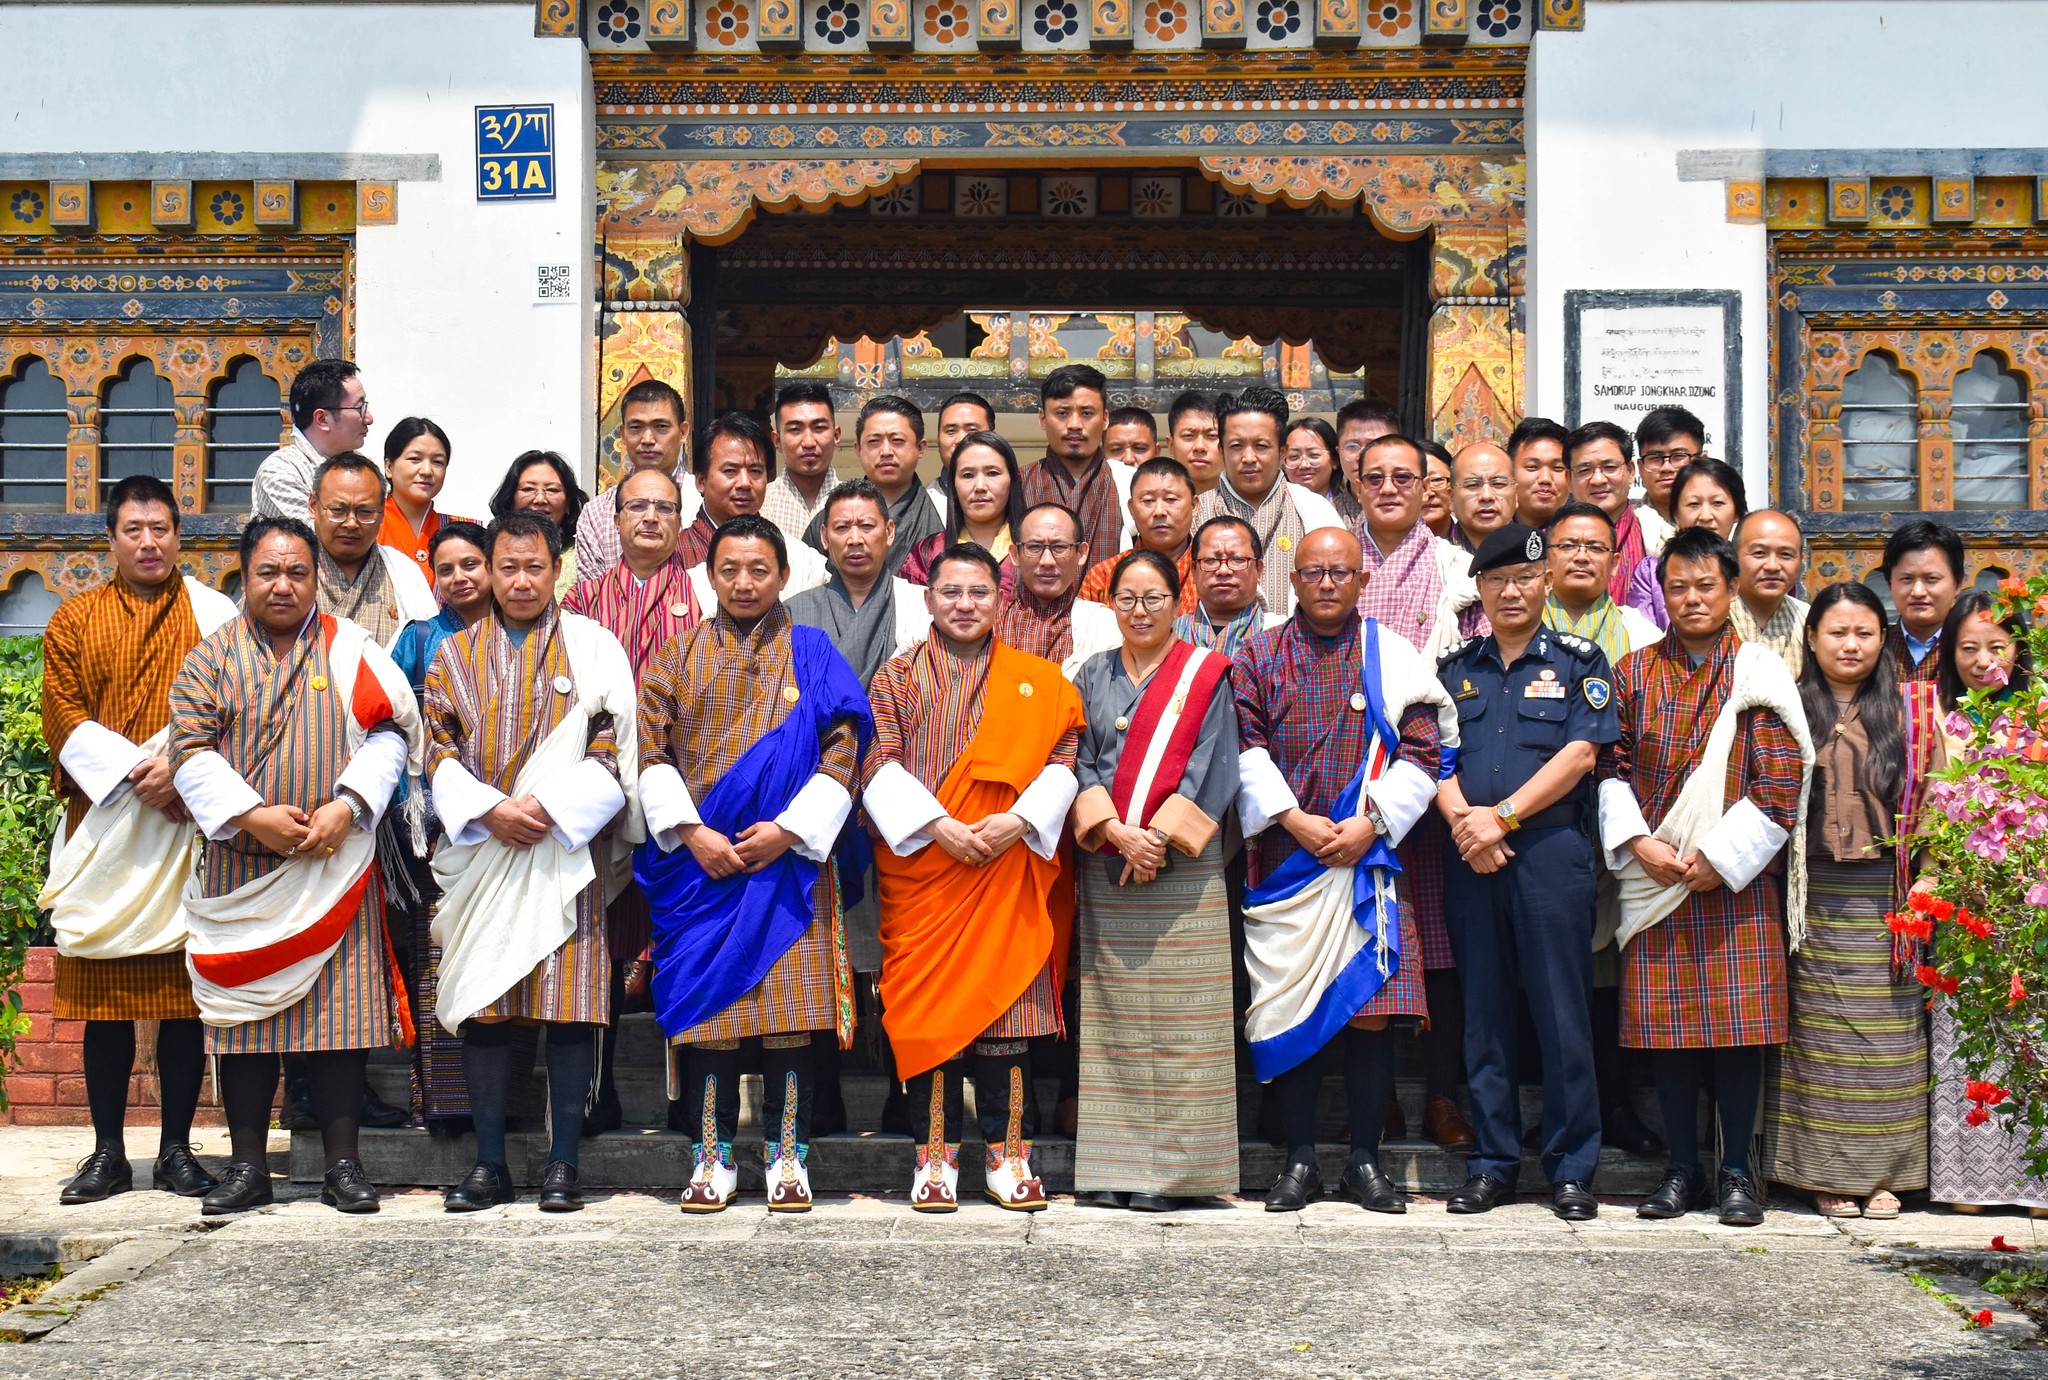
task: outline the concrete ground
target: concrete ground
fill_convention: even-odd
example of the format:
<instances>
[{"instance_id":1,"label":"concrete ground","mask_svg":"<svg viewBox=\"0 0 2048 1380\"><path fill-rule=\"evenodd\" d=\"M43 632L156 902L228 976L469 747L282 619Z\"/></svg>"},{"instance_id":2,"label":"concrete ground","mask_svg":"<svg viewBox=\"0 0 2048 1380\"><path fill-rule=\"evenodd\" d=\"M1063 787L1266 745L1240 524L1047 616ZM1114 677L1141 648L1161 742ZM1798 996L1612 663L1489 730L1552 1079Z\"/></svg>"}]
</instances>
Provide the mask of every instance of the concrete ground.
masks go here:
<instances>
[{"instance_id":1,"label":"concrete ground","mask_svg":"<svg viewBox=\"0 0 2048 1380\"><path fill-rule=\"evenodd\" d=\"M888 1197L827 1198L808 1216L770 1218L756 1197L715 1218L683 1218L669 1194L599 1194L584 1214L542 1218L531 1200L471 1217L447 1217L433 1192L393 1194L378 1217L346 1218L318 1205L313 1187L279 1182L279 1206L225 1222L200 1220L195 1203L145 1189L96 1205L63 1209L55 1196L84 1147L78 1132L0 1128L0 1243L16 1270L37 1260L93 1257L31 1308L0 1316L0 1325L43 1337L0 1352L0 1372L29 1376L662 1376L748 1374L1132 1375L1621 1376L1795 1375L1917 1377L2048 1376L2032 1327L2000 1306L1991 1329L1968 1327L1960 1311L1997 1304L1941 1271L1988 1248L1994 1234L2031 1251L2035 1224L2022 1214L1912 1213L1892 1223L1829 1224L1802 1207L1776 1204L1760 1229L1724 1229L1704 1214L1680 1223L1640 1222L1629 1200L1607 1199L1597 1222L1562 1224L1536 1196L1483 1217L1452 1217L1432 1198L1393 1218L1327 1200L1296 1216L1268 1216L1249 1200L1157 1218L1078 1207L1068 1198L1031 1217L974 1202L952 1217L920 1217Z\"/></svg>"}]
</instances>

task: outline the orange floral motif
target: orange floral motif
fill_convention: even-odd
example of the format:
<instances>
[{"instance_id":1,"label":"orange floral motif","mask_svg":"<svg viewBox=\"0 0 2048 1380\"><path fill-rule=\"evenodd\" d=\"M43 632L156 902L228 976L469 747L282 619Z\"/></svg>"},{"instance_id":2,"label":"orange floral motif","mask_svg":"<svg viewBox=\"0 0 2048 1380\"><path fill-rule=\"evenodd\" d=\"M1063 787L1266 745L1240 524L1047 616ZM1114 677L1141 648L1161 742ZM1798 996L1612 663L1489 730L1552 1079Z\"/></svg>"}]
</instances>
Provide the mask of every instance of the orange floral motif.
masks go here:
<instances>
[{"instance_id":1,"label":"orange floral motif","mask_svg":"<svg viewBox=\"0 0 2048 1380\"><path fill-rule=\"evenodd\" d=\"M715 0L706 13L706 28L708 36L721 46L731 47L745 40L750 30L747 7L738 0Z\"/></svg>"},{"instance_id":2,"label":"orange floral motif","mask_svg":"<svg viewBox=\"0 0 2048 1380\"><path fill-rule=\"evenodd\" d=\"M966 36L969 31L969 15L959 0L932 0L926 9L922 23L923 30L930 39L941 44L950 43Z\"/></svg>"},{"instance_id":3,"label":"orange floral motif","mask_svg":"<svg viewBox=\"0 0 2048 1380\"><path fill-rule=\"evenodd\" d=\"M1371 29L1384 37L1395 38L1413 23L1413 0L1371 0L1366 10L1366 21Z\"/></svg>"},{"instance_id":4,"label":"orange floral motif","mask_svg":"<svg viewBox=\"0 0 2048 1380\"><path fill-rule=\"evenodd\" d=\"M1144 22L1147 30L1154 39L1163 43L1174 41L1187 32L1189 25L1188 11L1182 0L1155 0L1146 7Z\"/></svg>"}]
</instances>

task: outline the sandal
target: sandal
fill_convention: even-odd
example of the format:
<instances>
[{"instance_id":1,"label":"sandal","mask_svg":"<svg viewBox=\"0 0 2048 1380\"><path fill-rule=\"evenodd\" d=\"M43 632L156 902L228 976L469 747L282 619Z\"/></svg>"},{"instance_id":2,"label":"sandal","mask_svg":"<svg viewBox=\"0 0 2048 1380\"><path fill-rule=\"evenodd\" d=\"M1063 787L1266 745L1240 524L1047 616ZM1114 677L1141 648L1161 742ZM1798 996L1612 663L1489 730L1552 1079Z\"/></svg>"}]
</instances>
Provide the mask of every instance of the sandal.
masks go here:
<instances>
[{"instance_id":1,"label":"sandal","mask_svg":"<svg viewBox=\"0 0 2048 1380\"><path fill-rule=\"evenodd\" d=\"M1849 1219L1861 1216L1863 1212L1854 1198L1834 1194L1820 1193L1815 1195L1815 1208L1823 1217L1831 1219Z\"/></svg>"},{"instance_id":2,"label":"sandal","mask_svg":"<svg viewBox=\"0 0 2048 1380\"><path fill-rule=\"evenodd\" d=\"M1863 1205L1862 1214L1866 1219L1881 1220L1894 1220L1900 1215L1901 1207L1899 1199L1888 1190L1881 1190L1869 1196Z\"/></svg>"}]
</instances>

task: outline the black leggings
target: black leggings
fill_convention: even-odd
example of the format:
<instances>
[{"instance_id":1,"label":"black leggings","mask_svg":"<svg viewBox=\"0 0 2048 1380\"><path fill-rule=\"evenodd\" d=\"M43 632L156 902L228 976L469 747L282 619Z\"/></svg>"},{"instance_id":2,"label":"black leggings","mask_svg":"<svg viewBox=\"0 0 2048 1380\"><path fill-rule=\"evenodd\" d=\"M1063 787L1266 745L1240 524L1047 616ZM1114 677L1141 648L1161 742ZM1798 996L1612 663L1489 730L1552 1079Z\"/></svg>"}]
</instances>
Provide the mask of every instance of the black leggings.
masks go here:
<instances>
[{"instance_id":1,"label":"black leggings","mask_svg":"<svg viewBox=\"0 0 2048 1380\"><path fill-rule=\"evenodd\" d=\"M1698 1109L1700 1092L1711 1088L1721 1125L1720 1169L1750 1175L1751 1144L1756 1130L1764 1083L1765 1047L1753 1045L1704 1049L1651 1050L1650 1060L1661 1105L1671 1168L1702 1174Z\"/></svg>"},{"instance_id":2,"label":"black leggings","mask_svg":"<svg viewBox=\"0 0 2048 1380\"><path fill-rule=\"evenodd\" d=\"M367 1083L367 1049L308 1052L305 1056L311 1102L321 1131L326 1167L331 1168L341 1159L359 1159L359 1119ZM267 1135L279 1077L279 1056L272 1054L222 1055L219 1061L220 1094L230 1134L232 1158L268 1172Z\"/></svg>"},{"instance_id":3,"label":"black leggings","mask_svg":"<svg viewBox=\"0 0 2048 1380\"><path fill-rule=\"evenodd\" d=\"M95 1020L86 1022L83 1043L83 1067L88 1103L97 1145L118 1147L124 1144L124 1127L136 1049L135 1026L131 1021ZM204 1029L196 1018L159 1021L156 1049L161 1125L159 1154L190 1141L191 1125L204 1074Z\"/></svg>"}]
</instances>

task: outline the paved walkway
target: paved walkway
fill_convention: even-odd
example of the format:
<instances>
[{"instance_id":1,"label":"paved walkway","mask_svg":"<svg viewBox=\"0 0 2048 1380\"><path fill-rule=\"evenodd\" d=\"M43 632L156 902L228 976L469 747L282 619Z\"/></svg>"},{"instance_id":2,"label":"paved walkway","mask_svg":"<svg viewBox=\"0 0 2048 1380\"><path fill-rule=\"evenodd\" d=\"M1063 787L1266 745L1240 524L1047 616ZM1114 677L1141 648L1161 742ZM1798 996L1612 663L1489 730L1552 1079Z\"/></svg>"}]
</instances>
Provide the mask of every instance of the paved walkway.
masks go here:
<instances>
[{"instance_id":1,"label":"paved walkway","mask_svg":"<svg viewBox=\"0 0 2048 1380\"><path fill-rule=\"evenodd\" d=\"M1452 1217L1430 1201L1395 1219L1326 1201L1297 1216L1269 1217L1250 1202L1157 1218L1079 1208L1066 1199L1031 1217L973 1203L951 1218L920 1217L886 1198L829 1199L808 1216L770 1218L756 1198L712 1219L684 1219L670 1196L608 1194L580 1215L543 1218L531 1203L452 1219L429 1192L394 1195L377 1218L342 1218L293 1187L275 1209L203 1226L192 1203L148 1190L69 1210L54 1200L80 1146L75 1133L0 1129L0 1238L17 1252L36 1240L104 1256L75 1275L69 1320L36 1343L0 1352L0 1370L24 1376L260 1376L359 1373L386 1376L838 1374L1048 1375L1711 1376L1767 1373L1886 1377L2048 1376L2048 1352L2011 1349L2021 1326L1969 1331L1952 1307L1914 1286L1885 1249L1981 1250L1995 1234L2031 1243L2027 1217L1927 1214L1845 1230L1801 1210L1775 1210L1758 1230L1723 1229L1709 1217L1652 1225L1612 1201L1596 1223L1565 1225L1534 1198L1480 1218Z\"/></svg>"}]
</instances>

